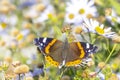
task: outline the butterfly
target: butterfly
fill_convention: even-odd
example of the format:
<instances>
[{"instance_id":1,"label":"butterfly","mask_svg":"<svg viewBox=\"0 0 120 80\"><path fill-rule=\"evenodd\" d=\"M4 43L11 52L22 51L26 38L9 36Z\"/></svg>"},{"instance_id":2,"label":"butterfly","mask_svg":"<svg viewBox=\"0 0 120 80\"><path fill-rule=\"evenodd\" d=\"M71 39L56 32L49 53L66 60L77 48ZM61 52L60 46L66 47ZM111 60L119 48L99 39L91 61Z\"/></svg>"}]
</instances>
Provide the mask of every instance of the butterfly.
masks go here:
<instances>
[{"instance_id":1,"label":"butterfly","mask_svg":"<svg viewBox=\"0 0 120 80\"><path fill-rule=\"evenodd\" d=\"M68 43L68 41L66 38L65 42L58 40L54 38L41 37L39 38L35 38L33 41L34 43L39 49L43 54L44 55L46 60L51 64L57 67L62 66L73 66L81 64L84 59L88 57L91 53L95 53L97 51L98 47L94 45L88 43L82 42L74 42Z\"/></svg>"}]
</instances>

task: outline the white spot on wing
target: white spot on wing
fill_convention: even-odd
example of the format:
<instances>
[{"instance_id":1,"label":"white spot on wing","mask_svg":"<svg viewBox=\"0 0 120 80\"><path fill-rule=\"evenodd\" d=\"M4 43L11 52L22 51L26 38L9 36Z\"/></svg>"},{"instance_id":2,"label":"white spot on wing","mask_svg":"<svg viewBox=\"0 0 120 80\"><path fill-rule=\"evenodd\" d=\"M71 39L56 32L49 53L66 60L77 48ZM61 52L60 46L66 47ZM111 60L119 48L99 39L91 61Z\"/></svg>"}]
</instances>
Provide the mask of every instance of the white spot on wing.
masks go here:
<instances>
[{"instance_id":1,"label":"white spot on wing","mask_svg":"<svg viewBox=\"0 0 120 80\"><path fill-rule=\"evenodd\" d=\"M45 43L47 39L48 38L44 38L43 41L43 43Z\"/></svg>"},{"instance_id":2,"label":"white spot on wing","mask_svg":"<svg viewBox=\"0 0 120 80\"><path fill-rule=\"evenodd\" d=\"M92 60L93 59L90 58L86 59L87 62L92 61Z\"/></svg>"},{"instance_id":3,"label":"white spot on wing","mask_svg":"<svg viewBox=\"0 0 120 80\"><path fill-rule=\"evenodd\" d=\"M63 60L62 65L65 65L65 60Z\"/></svg>"},{"instance_id":4,"label":"white spot on wing","mask_svg":"<svg viewBox=\"0 0 120 80\"><path fill-rule=\"evenodd\" d=\"M43 46L43 43L40 43L41 46Z\"/></svg>"},{"instance_id":5,"label":"white spot on wing","mask_svg":"<svg viewBox=\"0 0 120 80\"><path fill-rule=\"evenodd\" d=\"M91 50L88 50L88 52L91 52Z\"/></svg>"},{"instance_id":6,"label":"white spot on wing","mask_svg":"<svg viewBox=\"0 0 120 80\"><path fill-rule=\"evenodd\" d=\"M90 47L89 43L86 43L86 48L89 48Z\"/></svg>"},{"instance_id":7,"label":"white spot on wing","mask_svg":"<svg viewBox=\"0 0 120 80\"><path fill-rule=\"evenodd\" d=\"M59 69L61 69L65 64L65 59L64 61L63 59L62 64L59 65Z\"/></svg>"}]
</instances>

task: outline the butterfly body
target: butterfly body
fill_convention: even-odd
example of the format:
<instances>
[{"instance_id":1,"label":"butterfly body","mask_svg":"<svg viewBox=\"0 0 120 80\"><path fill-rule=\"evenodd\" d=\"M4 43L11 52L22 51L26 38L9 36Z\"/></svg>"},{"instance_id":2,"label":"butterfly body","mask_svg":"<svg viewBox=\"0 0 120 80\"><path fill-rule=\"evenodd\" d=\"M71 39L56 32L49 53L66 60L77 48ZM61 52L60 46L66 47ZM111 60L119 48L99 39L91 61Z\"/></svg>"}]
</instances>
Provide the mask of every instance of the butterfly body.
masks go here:
<instances>
[{"instance_id":1,"label":"butterfly body","mask_svg":"<svg viewBox=\"0 0 120 80\"><path fill-rule=\"evenodd\" d=\"M41 38L36 38L34 39L34 43L43 53L45 55L45 59L49 62L55 66L59 66L63 65L68 66L72 66L79 65L82 61L83 59L88 57L90 55L88 54L95 53L97 49L97 47L91 44L82 42L74 42L68 43L68 41L66 38L65 42L63 42L59 40L53 38L49 38L39 37Z\"/></svg>"}]
</instances>

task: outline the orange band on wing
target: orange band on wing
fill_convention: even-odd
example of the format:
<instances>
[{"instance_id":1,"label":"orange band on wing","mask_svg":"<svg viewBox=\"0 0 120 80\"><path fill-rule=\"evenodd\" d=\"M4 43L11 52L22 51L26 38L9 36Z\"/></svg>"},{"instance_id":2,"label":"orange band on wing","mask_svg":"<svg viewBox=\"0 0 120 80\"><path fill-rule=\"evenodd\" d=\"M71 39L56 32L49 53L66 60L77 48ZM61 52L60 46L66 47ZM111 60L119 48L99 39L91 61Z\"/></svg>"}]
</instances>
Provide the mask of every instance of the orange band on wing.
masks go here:
<instances>
[{"instance_id":1,"label":"orange band on wing","mask_svg":"<svg viewBox=\"0 0 120 80\"><path fill-rule=\"evenodd\" d=\"M46 52L48 55L50 47L56 42L56 39L54 39L46 46L45 50L45 54Z\"/></svg>"},{"instance_id":2,"label":"orange band on wing","mask_svg":"<svg viewBox=\"0 0 120 80\"><path fill-rule=\"evenodd\" d=\"M56 67L58 67L59 66L59 62L58 62L54 60L49 56L45 56L45 59L51 64ZM73 66L78 65L83 61L81 60L76 60L74 61L68 62L65 64L68 68L68 66Z\"/></svg>"},{"instance_id":3,"label":"orange band on wing","mask_svg":"<svg viewBox=\"0 0 120 80\"><path fill-rule=\"evenodd\" d=\"M56 67L60 66L59 65L59 63L58 62L53 60L50 56L45 56L45 59L51 64Z\"/></svg>"},{"instance_id":4,"label":"orange band on wing","mask_svg":"<svg viewBox=\"0 0 120 80\"><path fill-rule=\"evenodd\" d=\"M80 58L83 58L85 55L84 49L83 48L80 43L81 42L77 42L78 47L80 50Z\"/></svg>"},{"instance_id":5,"label":"orange band on wing","mask_svg":"<svg viewBox=\"0 0 120 80\"><path fill-rule=\"evenodd\" d=\"M81 60L76 60L74 61L68 62L67 61L66 66L73 66L78 65L83 61Z\"/></svg>"}]
</instances>

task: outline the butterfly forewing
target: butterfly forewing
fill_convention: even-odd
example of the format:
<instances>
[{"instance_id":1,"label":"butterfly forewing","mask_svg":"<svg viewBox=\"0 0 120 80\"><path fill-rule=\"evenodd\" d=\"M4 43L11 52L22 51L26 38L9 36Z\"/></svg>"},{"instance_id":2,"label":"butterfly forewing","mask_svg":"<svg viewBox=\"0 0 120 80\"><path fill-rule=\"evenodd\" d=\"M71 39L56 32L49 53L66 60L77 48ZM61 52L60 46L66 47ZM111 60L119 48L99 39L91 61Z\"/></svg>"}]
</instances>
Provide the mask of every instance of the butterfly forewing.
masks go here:
<instances>
[{"instance_id":1,"label":"butterfly forewing","mask_svg":"<svg viewBox=\"0 0 120 80\"><path fill-rule=\"evenodd\" d=\"M73 66L77 65L81 63L83 57L80 57L82 50L84 53L83 49L79 49L78 44L77 42L73 42L69 44L69 53L67 53L66 64L66 66Z\"/></svg>"},{"instance_id":2,"label":"butterfly forewing","mask_svg":"<svg viewBox=\"0 0 120 80\"><path fill-rule=\"evenodd\" d=\"M62 51L63 47L63 42L58 40L50 47L50 52L49 56L52 57L53 60L59 62L60 64L63 60L63 54L62 53L63 49Z\"/></svg>"},{"instance_id":3,"label":"butterfly forewing","mask_svg":"<svg viewBox=\"0 0 120 80\"><path fill-rule=\"evenodd\" d=\"M95 53L96 53L98 49L98 47L94 45L88 43L82 42L80 42L82 47L83 47L83 48L85 52L85 57L88 57L90 55L88 54Z\"/></svg>"},{"instance_id":4,"label":"butterfly forewing","mask_svg":"<svg viewBox=\"0 0 120 80\"><path fill-rule=\"evenodd\" d=\"M48 50L47 52L46 48L49 44L52 40L53 42L53 38L46 38L40 37L42 38L35 38L34 40L34 44L38 47L41 52L48 53Z\"/></svg>"},{"instance_id":5,"label":"butterfly forewing","mask_svg":"<svg viewBox=\"0 0 120 80\"><path fill-rule=\"evenodd\" d=\"M79 55L80 55L79 51L80 51L76 43L74 42L73 42L69 44L69 52L67 54L67 59L66 60L67 62L77 60L75 59L79 59Z\"/></svg>"},{"instance_id":6,"label":"butterfly forewing","mask_svg":"<svg viewBox=\"0 0 120 80\"><path fill-rule=\"evenodd\" d=\"M39 47L39 51L40 49L42 53L43 52L47 61L56 66L60 66L59 65L63 60L63 56L62 58L63 54L62 56L63 42L62 41L54 39L55 38L37 38L33 41L35 42L33 43Z\"/></svg>"}]
</instances>

